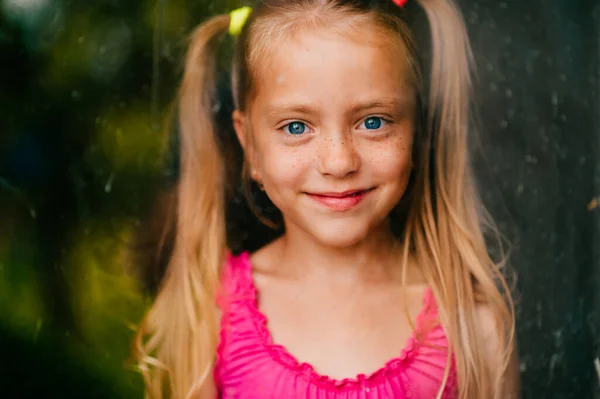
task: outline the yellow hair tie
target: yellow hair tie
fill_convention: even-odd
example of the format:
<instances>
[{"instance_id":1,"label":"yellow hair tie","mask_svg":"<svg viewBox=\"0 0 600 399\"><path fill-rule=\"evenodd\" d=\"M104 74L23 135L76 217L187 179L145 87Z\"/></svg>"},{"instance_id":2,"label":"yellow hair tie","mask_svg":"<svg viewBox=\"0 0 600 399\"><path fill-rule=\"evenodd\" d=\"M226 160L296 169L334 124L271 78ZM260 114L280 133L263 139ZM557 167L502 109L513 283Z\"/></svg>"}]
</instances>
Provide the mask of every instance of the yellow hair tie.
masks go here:
<instances>
[{"instance_id":1,"label":"yellow hair tie","mask_svg":"<svg viewBox=\"0 0 600 399\"><path fill-rule=\"evenodd\" d=\"M231 12L230 13L230 19L229 34L233 36L238 36L241 32L244 26L252 11L251 7L246 6L237 9Z\"/></svg>"}]
</instances>

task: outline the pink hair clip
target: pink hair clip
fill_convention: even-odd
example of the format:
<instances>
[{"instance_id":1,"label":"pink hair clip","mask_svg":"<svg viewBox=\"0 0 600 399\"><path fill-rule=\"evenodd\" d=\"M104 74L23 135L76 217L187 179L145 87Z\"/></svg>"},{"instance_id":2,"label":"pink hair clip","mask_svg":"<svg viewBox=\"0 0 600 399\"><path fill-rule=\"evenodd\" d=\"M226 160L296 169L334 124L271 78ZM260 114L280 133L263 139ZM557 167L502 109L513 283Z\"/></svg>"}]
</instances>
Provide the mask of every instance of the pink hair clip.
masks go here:
<instances>
[{"instance_id":1,"label":"pink hair clip","mask_svg":"<svg viewBox=\"0 0 600 399\"><path fill-rule=\"evenodd\" d=\"M402 7L406 4L407 0L393 0L394 3L400 7Z\"/></svg>"}]
</instances>

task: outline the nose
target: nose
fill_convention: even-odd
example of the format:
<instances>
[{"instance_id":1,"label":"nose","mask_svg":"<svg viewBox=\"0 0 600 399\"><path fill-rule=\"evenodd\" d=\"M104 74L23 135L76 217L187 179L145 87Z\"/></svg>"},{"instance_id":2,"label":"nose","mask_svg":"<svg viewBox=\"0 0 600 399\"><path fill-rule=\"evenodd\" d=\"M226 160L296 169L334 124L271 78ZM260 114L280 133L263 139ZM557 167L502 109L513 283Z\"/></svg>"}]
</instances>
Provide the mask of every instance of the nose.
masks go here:
<instances>
[{"instance_id":1,"label":"nose","mask_svg":"<svg viewBox=\"0 0 600 399\"><path fill-rule=\"evenodd\" d=\"M337 178L343 178L357 171L360 166L360 158L355 146L355 144L351 134L337 133L333 134L323 135L320 139L319 146L317 150L317 158L318 168L321 174L331 176Z\"/></svg>"}]
</instances>

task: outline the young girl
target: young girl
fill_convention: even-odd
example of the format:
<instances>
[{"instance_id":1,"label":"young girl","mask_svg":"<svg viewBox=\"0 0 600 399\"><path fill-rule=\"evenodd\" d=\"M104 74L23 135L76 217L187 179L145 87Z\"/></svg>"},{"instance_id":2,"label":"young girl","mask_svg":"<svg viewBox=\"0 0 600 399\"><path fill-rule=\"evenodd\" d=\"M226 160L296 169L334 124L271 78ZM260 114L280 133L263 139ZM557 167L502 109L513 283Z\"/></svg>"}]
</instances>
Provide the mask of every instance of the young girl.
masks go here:
<instances>
[{"instance_id":1,"label":"young girl","mask_svg":"<svg viewBox=\"0 0 600 399\"><path fill-rule=\"evenodd\" d=\"M452 0L409 0L408 5L400 0L261 0L255 9L245 8L206 21L193 33L180 94L180 173L177 189L177 219L173 249L159 293L137 336L137 353L150 397L195 398L455 398L466 399L509 398L517 395L513 337L514 319L506 282L488 254L482 230L483 219L467 157L470 52L463 21ZM249 204L264 222L279 226L280 235L256 251L233 254L229 225L242 208L231 199L241 175L247 189ZM224 122L215 87L218 41L226 31L235 34L232 69L232 92L235 110ZM428 17L431 46L416 46L412 33L427 34L415 22L421 9ZM278 210L268 215L254 201L262 196ZM243 168L231 155L243 148ZM431 67L423 67L423 54L430 52ZM238 142L229 139L232 127Z\"/></svg>"}]
</instances>

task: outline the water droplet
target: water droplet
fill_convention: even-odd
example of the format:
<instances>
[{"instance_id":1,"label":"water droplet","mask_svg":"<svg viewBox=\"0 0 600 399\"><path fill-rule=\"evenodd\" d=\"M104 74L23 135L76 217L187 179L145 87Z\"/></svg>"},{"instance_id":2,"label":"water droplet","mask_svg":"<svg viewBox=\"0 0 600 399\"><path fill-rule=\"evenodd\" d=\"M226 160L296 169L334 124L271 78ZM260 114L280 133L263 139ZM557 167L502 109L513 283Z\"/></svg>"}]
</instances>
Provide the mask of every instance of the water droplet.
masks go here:
<instances>
[{"instance_id":1,"label":"water droplet","mask_svg":"<svg viewBox=\"0 0 600 399\"><path fill-rule=\"evenodd\" d=\"M533 164L537 164L538 163L538 159L535 157L531 155L526 155L525 158L526 162Z\"/></svg>"},{"instance_id":2,"label":"water droplet","mask_svg":"<svg viewBox=\"0 0 600 399\"><path fill-rule=\"evenodd\" d=\"M519 370L522 372L525 372L527 370L527 366L525 362L521 362L519 366Z\"/></svg>"},{"instance_id":3,"label":"water droplet","mask_svg":"<svg viewBox=\"0 0 600 399\"><path fill-rule=\"evenodd\" d=\"M517 187L516 193L517 195L521 195L522 194L524 190L524 186L523 184L519 184Z\"/></svg>"},{"instance_id":4,"label":"water droplet","mask_svg":"<svg viewBox=\"0 0 600 399\"><path fill-rule=\"evenodd\" d=\"M110 193L112 191L112 187L115 175L114 176L114 171L109 177L105 186L105 191L106 193Z\"/></svg>"}]
</instances>

